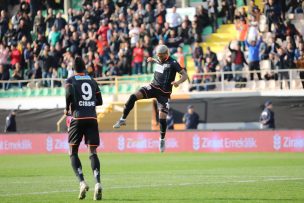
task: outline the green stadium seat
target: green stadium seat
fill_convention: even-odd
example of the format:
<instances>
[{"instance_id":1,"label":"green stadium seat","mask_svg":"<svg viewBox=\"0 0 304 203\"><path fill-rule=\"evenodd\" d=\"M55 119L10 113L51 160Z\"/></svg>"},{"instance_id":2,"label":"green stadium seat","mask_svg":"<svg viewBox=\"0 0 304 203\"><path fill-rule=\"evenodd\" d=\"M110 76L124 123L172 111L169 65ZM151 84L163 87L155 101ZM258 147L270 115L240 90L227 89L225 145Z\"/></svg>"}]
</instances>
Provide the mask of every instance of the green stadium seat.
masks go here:
<instances>
[{"instance_id":1,"label":"green stadium seat","mask_svg":"<svg viewBox=\"0 0 304 203\"><path fill-rule=\"evenodd\" d=\"M217 18L217 22L218 26L221 26L223 23L223 18Z\"/></svg>"},{"instance_id":2,"label":"green stadium seat","mask_svg":"<svg viewBox=\"0 0 304 203\"><path fill-rule=\"evenodd\" d=\"M144 75L140 75L138 78L138 81L142 82L146 82L147 80L147 75L146 74L142 74Z\"/></svg>"},{"instance_id":3,"label":"green stadium seat","mask_svg":"<svg viewBox=\"0 0 304 203\"><path fill-rule=\"evenodd\" d=\"M19 97L24 97L25 95L25 90L23 89L17 89L16 92L16 96Z\"/></svg>"},{"instance_id":4,"label":"green stadium seat","mask_svg":"<svg viewBox=\"0 0 304 203\"><path fill-rule=\"evenodd\" d=\"M34 89L34 96L41 96L43 91L43 89L41 88L37 88L39 89Z\"/></svg>"},{"instance_id":5,"label":"green stadium seat","mask_svg":"<svg viewBox=\"0 0 304 203\"><path fill-rule=\"evenodd\" d=\"M52 90L49 88L43 88L42 92L42 96L50 96L52 94Z\"/></svg>"},{"instance_id":6,"label":"green stadium seat","mask_svg":"<svg viewBox=\"0 0 304 203\"><path fill-rule=\"evenodd\" d=\"M59 89L57 88L53 88L51 91L51 95L54 96L60 95L59 94Z\"/></svg>"},{"instance_id":7,"label":"green stadium seat","mask_svg":"<svg viewBox=\"0 0 304 203\"><path fill-rule=\"evenodd\" d=\"M25 96L29 97L30 96L34 96L34 90L30 88L27 88L25 91Z\"/></svg>"},{"instance_id":8,"label":"green stadium seat","mask_svg":"<svg viewBox=\"0 0 304 203\"><path fill-rule=\"evenodd\" d=\"M183 53L186 55L191 54L191 46L189 45L184 45L183 48Z\"/></svg>"},{"instance_id":9,"label":"green stadium seat","mask_svg":"<svg viewBox=\"0 0 304 203\"><path fill-rule=\"evenodd\" d=\"M236 1L237 7L241 7L245 5L244 2L244 0L238 0Z\"/></svg>"},{"instance_id":10,"label":"green stadium seat","mask_svg":"<svg viewBox=\"0 0 304 203\"><path fill-rule=\"evenodd\" d=\"M64 96L65 94L65 88L61 87L59 89L59 96Z\"/></svg>"},{"instance_id":11,"label":"green stadium seat","mask_svg":"<svg viewBox=\"0 0 304 203\"><path fill-rule=\"evenodd\" d=\"M126 93L127 89L127 85L129 84L120 84L118 87L118 92L121 93Z\"/></svg>"},{"instance_id":12,"label":"green stadium seat","mask_svg":"<svg viewBox=\"0 0 304 203\"><path fill-rule=\"evenodd\" d=\"M109 92L109 85L102 85L100 89L101 89L101 93L104 94L108 94Z\"/></svg>"},{"instance_id":13,"label":"green stadium seat","mask_svg":"<svg viewBox=\"0 0 304 203\"><path fill-rule=\"evenodd\" d=\"M115 86L114 85L110 85L109 88L109 94L115 94L116 93L115 90Z\"/></svg>"},{"instance_id":14,"label":"green stadium seat","mask_svg":"<svg viewBox=\"0 0 304 203\"><path fill-rule=\"evenodd\" d=\"M207 35L209 35L213 33L212 27L210 26L208 26L203 29L203 33L202 34L206 36Z\"/></svg>"}]
</instances>

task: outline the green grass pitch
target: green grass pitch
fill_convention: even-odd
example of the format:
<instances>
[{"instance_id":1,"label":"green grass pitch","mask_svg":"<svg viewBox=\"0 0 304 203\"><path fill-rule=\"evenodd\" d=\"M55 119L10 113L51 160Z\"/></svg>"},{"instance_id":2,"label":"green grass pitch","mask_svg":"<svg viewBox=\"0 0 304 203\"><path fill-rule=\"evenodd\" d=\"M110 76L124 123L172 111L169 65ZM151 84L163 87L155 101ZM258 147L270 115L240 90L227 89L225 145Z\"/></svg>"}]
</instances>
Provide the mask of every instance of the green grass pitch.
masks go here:
<instances>
[{"instance_id":1,"label":"green grass pitch","mask_svg":"<svg viewBox=\"0 0 304 203\"><path fill-rule=\"evenodd\" d=\"M304 153L216 153L212 154L198 153L175 153L153 154L105 154L99 153L102 167L102 178L104 202L132 203L137 202L157 202L172 203L178 202L182 203L195 202L304 202ZM52 202L56 203L79 202L92 202L93 190L94 183L87 154L80 154L86 179L91 187L85 200L77 200L79 185L70 166L69 156L65 154L57 155L0 155L0 203L10 202L15 203L23 202L30 203Z\"/></svg>"}]
</instances>

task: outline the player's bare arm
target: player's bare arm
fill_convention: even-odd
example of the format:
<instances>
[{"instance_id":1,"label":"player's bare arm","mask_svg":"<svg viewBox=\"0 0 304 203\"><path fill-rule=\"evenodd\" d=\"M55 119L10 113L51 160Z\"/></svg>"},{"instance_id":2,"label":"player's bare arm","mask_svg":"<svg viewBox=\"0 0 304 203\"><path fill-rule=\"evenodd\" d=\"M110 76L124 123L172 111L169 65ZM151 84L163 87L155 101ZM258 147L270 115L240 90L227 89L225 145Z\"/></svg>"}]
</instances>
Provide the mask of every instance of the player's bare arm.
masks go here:
<instances>
[{"instance_id":1,"label":"player's bare arm","mask_svg":"<svg viewBox=\"0 0 304 203\"><path fill-rule=\"evenodd\" d=\"M181 79L177 81L173 81L171 84L175 87L177 87L182 83L188 79L188 74L187 73L184 69L180 71L181 78L179 78Z\"/></svg>"},{"instance_id":2,"label":"player's bare arm","mask_svg":"<svg viewBox=\"0 0 304 203\"><path fill-rule=\"evenodd\" d=\"M153 62L154 63L158 61L152 57L148 57L147 60L147 62Z\"/></svg>"}]
</instances>

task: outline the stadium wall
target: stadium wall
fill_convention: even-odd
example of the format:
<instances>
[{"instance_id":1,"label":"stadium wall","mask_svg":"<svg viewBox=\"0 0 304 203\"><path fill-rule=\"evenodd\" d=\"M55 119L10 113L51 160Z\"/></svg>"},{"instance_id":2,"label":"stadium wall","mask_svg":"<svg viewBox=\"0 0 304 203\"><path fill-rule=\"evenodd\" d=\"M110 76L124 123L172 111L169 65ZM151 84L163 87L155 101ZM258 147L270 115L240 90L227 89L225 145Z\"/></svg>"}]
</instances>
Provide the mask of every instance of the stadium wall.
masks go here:
<instances>
[{"instance_id":1,"label":"stadium wall","mask_svg":"<svg viewBox=\"0 0 304 203\"><path fill-rule=\"evenodd\" d=\"M304 130L300 131L225 131L213 132L191 131L170 131L167 136L166 147L168 152L199 152L203 153L216 152L304 152ZM0 154L41 154L64 153L68 153L68 145L67 134L14 134L6 135L0 134ZM99 152L136 153L158 152L159 136L159 132L118 132L114 133L100 133L101 144L99 148ZM87 152L86 146L82 143L80 147L80 152Z\"/></svg>"},{"instance_id":2,"label":"stadium wall","mask_svg":"<svg viewBox=\"0 0 304 203\"><path fill-rule=\"evenodd\" d=\"M304 96L288 96L284 97L270 96L249 96L247 97L217 97L199 98L177 99L173 99L170 103L170 107L173 111L173 115L176 123L182 123L183 114L187 111L187 107L189 104L193 104L197 113L199 114L201 123L222 123L245 122L258 122L260 114L263 110L265 101L270 100L273 102L275 117L276 129L304 129L303 121L304 115Z\"/></svg>"},{"instance_id":3,"label":"stadium wall","mask_svg":"<svg viewBox=\"0 0 304 203\"><path fill-rule=\"evenodd\" d=\"M263 108L263 105L266 100L271 100L274 105L274 110L277 129L304 129L303 121L304 115L304 96L286 96L282 97L276 96L244 96L232 97L230 94L230 97L202 97L198 98L176 99L171 100L170 107L173 111L175 123L182 123L182 119L183 115L186 111L189 104L193 104L197 113L199 114L201 123L234 123L241 122L243 123L258 122L260 114ZM56 132L56 123L63 114L63 108L53 108L51 109L42 109L18 110L16 118L18 133L47 133ZM10 110L0 110L0 121L3 127L1 131L4 129L5 117L9 114ZM64 121L60 127L64 131L66 130L65 123Z\"/></svg>"}]
</instances>

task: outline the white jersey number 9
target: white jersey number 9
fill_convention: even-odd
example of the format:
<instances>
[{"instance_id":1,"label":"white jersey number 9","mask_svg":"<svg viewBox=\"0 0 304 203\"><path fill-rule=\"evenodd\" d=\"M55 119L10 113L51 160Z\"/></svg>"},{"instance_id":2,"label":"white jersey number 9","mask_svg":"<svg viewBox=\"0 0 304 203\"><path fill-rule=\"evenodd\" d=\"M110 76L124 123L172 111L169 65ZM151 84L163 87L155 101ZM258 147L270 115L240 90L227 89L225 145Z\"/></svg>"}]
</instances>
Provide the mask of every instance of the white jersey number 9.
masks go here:
<instances>
[{"instance_id":1,"label":"white jersey number 9","mask_svg":"<svg viewBox=\"0 0 304 203\"><path fill-rule=\"evenodd\" d=\"M92 97L92 89L89 83L84 83L81 85L81 89L83 94L82 93L82 98L85 100L90 100Z\"/></svg>"}]
</instances>

